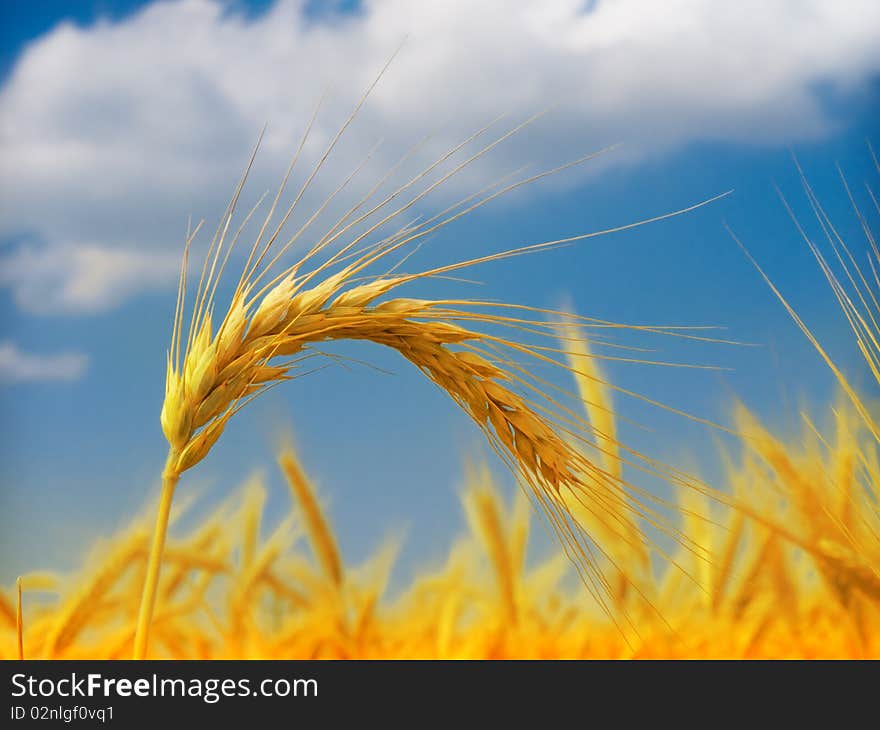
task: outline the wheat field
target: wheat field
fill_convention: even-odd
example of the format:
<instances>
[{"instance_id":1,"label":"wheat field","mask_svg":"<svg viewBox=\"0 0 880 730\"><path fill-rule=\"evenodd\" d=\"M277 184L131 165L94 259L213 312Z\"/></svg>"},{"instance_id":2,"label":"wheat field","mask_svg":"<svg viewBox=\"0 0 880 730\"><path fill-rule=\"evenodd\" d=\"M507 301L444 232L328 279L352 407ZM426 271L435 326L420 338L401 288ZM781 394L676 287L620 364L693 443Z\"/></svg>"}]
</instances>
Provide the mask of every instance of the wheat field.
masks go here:
<instances>
[{"instance_id":1,"label":"wheat field","mask_svg":"<svg viewBox=\"0 0 880 730\"><path fill-rule=\"evenodd\" d=\"M484 465L471 465L461 497L466 525L452 542L444 564L423 568L409 584L391 589L392 571L401 546L392 539L363 561L348 564L340 554L330 517L291 447L280 452L278 462L290 486L290 514L265 528L266 488L258 478L243 484L227 502L186 531L171 530L153 623L150 656L176 658L828 658L880 656L880 523L876 505L880 460L875 439L843 398L826 432L805 420L803 439L796 444L781 442L742 407L737 410L737 421L756 438L729 460L728 483L743 509L709 504L691 491L682 492L683 530L696 545L678 550L661 570L644 569L645 554L622 541L608 545L617 565L629 565L637 583L617 582L610 617L585 591L564 551L529 552L529 532L538 528L525 495L507 499ZM99 543L79 570L68 575L33 573L22 577L25 596L33 595L24 614L23 651L30 658L128 658L132 653L134 622L149 551L149 513L118 534ZM18 656L14 591L9 590L0 603L0 652L5 659Z\"/></svg>"},{"instance_id":2,"label":"wheat field","mask_svg":"<svg viewBox=\"0 0 880 730\"><path fill-rule=\"evenodd\" d=\"M490 261L546 251L609 231L547 241L410 273L397 272L396 254L495 197L571 166L565 165L468 198L436 215L387 230L441 183L524 127L520 124L484 143L481 130L435 163L477 141L477 149L459 166L420 190L423 172L374 205L364 198L292 263L275 268L308 227L286 239L281 233L315 171L287 209L278 207L299 154L295 155L257 234L227 302L219 301L220 280L251 211L236 230L236 205L248 175L244 174L207 250L194 295L188 296L190 246L199 227L187 234L169 351L161 423L169 448L159 503L114 537L98 542L79 570L67 575L32 571L0 596L0 655L4 658L469 658L880 657L880 424L863 398L768 277L767 282L837 378L841 396L833 403L803 414L800 437L779 438L742 404L730 408L734 446L718 450L724 483L710 485L675 467L641 455L622 442L614 405L618 388L605 376L594 350L610 330L648 329L654 335L710 340L703 332L623 325L511 303L398 296L398 289ZM401 546L393 540L364 560L352 562L341 555L331 518L292 446L280 450L277 463L290 488L290 509L283 519L265 514L266 487L255 478L184 532L174 525L186 510L198 510L191 497L174 498L182 476L218 447L227 421L254 399L309 367L322 342L359 339L393 349L469 415L516 484L500 486L486 465L471 463L461 500L466 524L441 565L425 566L406 586L395 585L391 574ZM804 190L825 238L820 244L803 234L845 315L871 376L880 384L879 249L865 224L869 270L859 265L804 179ZM638 473L662 477L678 497L670 502L639 486ZM571 381L565 393L537 376L530 362L554 367ZM528 550L533 529L552 531L557 539L552 552ZM623 227L643 226L713 201L690 207Z\"/></svg>"}]
</instances>

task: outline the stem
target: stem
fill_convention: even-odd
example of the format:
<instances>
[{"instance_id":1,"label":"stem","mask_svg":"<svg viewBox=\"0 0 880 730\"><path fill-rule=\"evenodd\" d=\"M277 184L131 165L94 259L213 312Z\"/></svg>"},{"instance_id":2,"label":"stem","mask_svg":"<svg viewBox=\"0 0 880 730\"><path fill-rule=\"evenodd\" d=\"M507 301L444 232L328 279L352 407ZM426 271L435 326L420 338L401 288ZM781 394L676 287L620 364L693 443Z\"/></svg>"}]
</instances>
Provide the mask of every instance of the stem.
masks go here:
<instances>
[{"instance_id":1,"label":"stem","mask_svg":"<svg viewBox=\"0 0 880 730\"><path fill-rule=\"evenodd\" d=\"M23 622L22 599L22 581L21 577L18 577L16 582L17 586L17 605L16 626L17 636L18 660L24 660L23 641Z\"/></svg>"},{"instance_id":2,"label":"stem","mask_svg":"<svg viewBox=\"0 0 880 730\"><path fill-rule=\"evenodd\" d=\"M163 477L163 483L159 506L140 605L134 643L134 659L138 660L145 659L147 652L150 626L155 603L163 550L166 536L171 506L175 489L180 476L170 465L176 461L176 454L170 451Z\"/></svg>"}]
</instances>

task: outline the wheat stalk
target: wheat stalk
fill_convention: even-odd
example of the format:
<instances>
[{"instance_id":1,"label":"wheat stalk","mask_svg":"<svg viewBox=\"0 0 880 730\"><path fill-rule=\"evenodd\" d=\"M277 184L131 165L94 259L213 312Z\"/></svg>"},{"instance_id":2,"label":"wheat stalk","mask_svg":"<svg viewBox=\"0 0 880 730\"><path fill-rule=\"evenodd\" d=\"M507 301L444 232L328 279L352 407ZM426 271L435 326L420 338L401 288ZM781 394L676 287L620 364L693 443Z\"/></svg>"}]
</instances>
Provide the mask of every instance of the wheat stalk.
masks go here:
<instances>
[{"instance_id":1,"label":"wheat stalk","mask_svg":"<svg viewBox=\"0 0 880 730\"><path fill-rule=\"evenodd\" d=\"M18 660L24 660L23 637L23 621L22 598L22 580L19 576L16 581L16 592L17 596L16 609L16 628L17 640Z\"/></svg>"},{"instance_id":2,"label":"wheat stalk","mask_svg":"<svg viewBox=\"0 0 880 730\"><path fill-rule=\"evenodd\" d=\"M338 187L298 231L269 257L269 253L314 177L365 100L364 95L271 233L270 224L311 126L311 121L258 234L218 328L213 328L214 302L218 284L243 225L229 238L233 216L257 148L236 189L205 256L188 328L184 322L190 245L199 227L187 234L170 346L161 424L169 445L156 526L136 631L135 658L144 658L171 501L180 475L203 459L218 440L230 418L259 394L291 376L293 369L320 353L312 348L320 343L337 340L364 340L395 349L442 389L480 426L492 445L525 484L582 571L585 581L598 598L605 592L602 575L596 571L584 538L566 503L572 493L582 503L601 497L605 509L616 508L607 500L608 487L595 484L617 481L581 454L565 433L574 422L554 415L555 400L542 406L519 391L525 388L539 399L546 397L516 362L519 357L554 365L553 348L525 344L517 337L494 336L471 327L481 325L549 335L552 327L526 318L540 310L481 302L405 298L379 299L414 281L445 275L480 263L546 250L613 231L599 231L536 244L410 274L368 274L377 263L503 194L588 159L594 154L491 191L481 191L425 221L403 225L395 233L382 237L381 229L402 215L453 175L531 122L534 118L497 137L396 208L391 205L448 159L487 131L486 126L370 208L367 202L388 177L382 179L295 263L272 276L275 266L350 179ZM710 202L714 198L689 208L612 229L622 230L677 215ZM589 326L612 327L612 323L584 320ZM365 222L367 230L355 235L352 230ZM626 498L617 498L617 508L626 509Z\"/></svg>"}]
</instances>

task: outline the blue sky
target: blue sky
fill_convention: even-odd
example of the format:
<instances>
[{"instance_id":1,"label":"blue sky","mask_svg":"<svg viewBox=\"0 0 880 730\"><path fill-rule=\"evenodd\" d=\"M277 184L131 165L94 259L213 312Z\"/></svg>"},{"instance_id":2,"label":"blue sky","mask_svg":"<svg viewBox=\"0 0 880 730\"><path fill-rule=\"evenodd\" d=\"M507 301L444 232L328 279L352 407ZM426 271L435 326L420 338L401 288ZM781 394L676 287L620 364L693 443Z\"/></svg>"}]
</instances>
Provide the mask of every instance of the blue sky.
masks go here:
<instances>
[{"instance_id":1,"label":"blue sky","mask_svg":"<svg viewBox=\"0 0 880 730\"><path fill-rule=\"evenodd\" d=\"M716 325L753 348L651 340L664 359L729 368L718 372L615 365L607 369L616 383L722 423L738 396L780 430L796 429L799 406L827 404L834 391L829 374L722 227L726 220L858 383L871 390L827 286L773 190L777 184L810 222L790 153L794 150L834 221L856 242L859 233L834 168L838 162L854 187L878 183L865 142L880 139L880 24L871 3L746 3L735 16L721 3L672 2L660 17L651 4L553 1L540 5L443 3L229 3L188 2L4 3L0 99L0 583L30 569L73 566L94 538L124 524L154 495L166 447L158 424L177 261L188 213L214 223L264 121L270 129L246 199L253 200L277 178L322 90L329 89L318 123L312 159L405 34L407 43L315 185L315 201L382 136L374 167L381 170L427 132L435 133L424 154L441 149L506 111L509 125L554 103L554 110L438 194L429 212L526 163L538 170L620 141L623 146L591 164L486 207L437 236L414 259L424 266L511 247L611 227L683 207L732 188L734 195L690 215L536 256L492 264L471 272L481 285L430 282L420 292L495 298L552 308L569 298L579 313L621 322ZM292 428L306 466L321 486L348 557L357 561L390 530L407 528L406 556L413 565L440 558L461 523L457 497L465 456L485 453L476 430L447 398L396 355L360 345L337 349L393 372L332 368L283 386L238 415L210 457L185 477L180 489L203 490L207 503L226 494L255 469L265 472L278 513L288 504L272 458L279 431ZM652 429L624 428L629 443L654 456L716 476L714 433L635 402L618 399L620 413Z\"/></svg>"}]
</instances>

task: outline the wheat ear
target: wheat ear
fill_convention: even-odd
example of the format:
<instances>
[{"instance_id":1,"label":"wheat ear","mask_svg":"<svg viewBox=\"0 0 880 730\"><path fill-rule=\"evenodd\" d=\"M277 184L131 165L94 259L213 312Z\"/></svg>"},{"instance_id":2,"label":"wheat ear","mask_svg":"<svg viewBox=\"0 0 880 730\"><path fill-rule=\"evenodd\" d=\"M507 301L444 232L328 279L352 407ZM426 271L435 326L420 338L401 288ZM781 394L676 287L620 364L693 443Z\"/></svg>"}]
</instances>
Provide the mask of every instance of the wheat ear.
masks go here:
<instances>
[{"instance_id":1,"label":"wheat ear","mask_svg":"<svg viewBox=\"0 0 880 730\"><path fill-rule=\"evenodd\" d=\"M244 224L229 237L233 215L254 156L242 176L205 256L188 327L184 323L189 248L195 233L187 233L171 341L161 422L169 447L156 526L136 632L135 658L144 658L170 505L179 476L207 456L232 416L263 391L284 380L307 359L322 354L314 346L331 340L365 340L395 349L447 393L473 419L543 509L593 592L599 599L608 590L590 555L590 547L565 502L569 491L581 502L597 501L604 510L627 510L627 500L621 494L611 501L595 482L615 481L571 445L564 431L584 425L557 409L555 401L538 403L545 395L518 360L523 358L554 365L557 350L471 329L472 324L552 336L553 327L527 318L541 310L482 302L383 297L411 282L447 275L472 265L545 250L612 231L594 232L536 244L410 274L370 273L375 265L502 194L586 160L592 155L487 192L479 192L425 221L405 224L389 236L381 230L466 166L520 130L530 120L506 131L397 207L392 205L455 154L486 132L486 126L370 208L368 202L387 176L328 230L297 262L273 275L274 267L349 180L345 181L271 258L267 255L317 173L361 104L335 136L274 230L269 226L299 153L294 157L248 256L219 328L213 327L214 297L223 271ZM612 229L622 230L677 215L710 202L714 198L689 208ZM590 320L585 323L602 328L616 325ZM367 231L353 233L363 223Z\"/></svg>"}]
</instances>

